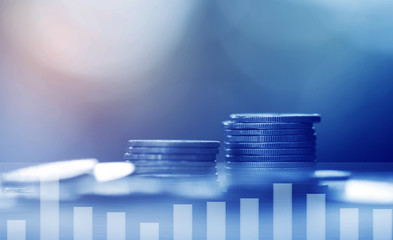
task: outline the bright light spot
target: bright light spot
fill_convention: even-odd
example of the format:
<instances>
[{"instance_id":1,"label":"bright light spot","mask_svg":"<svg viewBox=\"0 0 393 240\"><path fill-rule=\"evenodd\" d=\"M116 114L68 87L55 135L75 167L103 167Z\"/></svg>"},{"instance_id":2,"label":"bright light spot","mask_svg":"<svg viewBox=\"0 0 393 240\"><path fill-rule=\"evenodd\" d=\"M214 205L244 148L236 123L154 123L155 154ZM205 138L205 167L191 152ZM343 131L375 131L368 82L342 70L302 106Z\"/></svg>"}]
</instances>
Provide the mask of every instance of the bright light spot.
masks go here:
<instances>
[{"instance_id":1,"label":"bright light spot","mask_svg":"<svg viewBox=\"0 0 393 240\"><path fill-rule=\"evenodd\" d=\"M79 160L74 160L48 163L30 167L20 169L3 174L3 180L11 182L38 182L41 180L50 181L68 179L86 174L90 174L95 166L98 162L96 159L81 159Z\"/></svg>"},{"instance_id":2,"label":"bright light spot","mask_svg":"<svg viewBox=\"0 0 393 240\"><path fill-rule=\"evenodd\" d=\"M389 204L393 203L393 184L386 182L375 181L365 180L350 180L346 183L345 190L345 199L351 202L368 203Z\"/></svg>"},{"instance_id":3,"label":"bright light spot","mask_svg":"<svg viewBox=\"0 0 393 240\"><path fill-rule=\"evenodd\" d=\"M122 178L127 176L134 172L135 168L133 164L125 162L109 162L107 163L100 163L95 166L94 171L94 175L95 179L99 182L105 182L114 180Z\"/></svg>"},{"instance_id":4,"label":"bright light spot","mask_svg":"<svg viewBox=\"0 0 393 240\"><path fill-rule=\"evenodd\" d=\"M328 170L318 170L314 172L314 176L318 178L327 179L345 178L347 178L351 176L351 173L346 171Z\"/></svg>"}]
</instances>

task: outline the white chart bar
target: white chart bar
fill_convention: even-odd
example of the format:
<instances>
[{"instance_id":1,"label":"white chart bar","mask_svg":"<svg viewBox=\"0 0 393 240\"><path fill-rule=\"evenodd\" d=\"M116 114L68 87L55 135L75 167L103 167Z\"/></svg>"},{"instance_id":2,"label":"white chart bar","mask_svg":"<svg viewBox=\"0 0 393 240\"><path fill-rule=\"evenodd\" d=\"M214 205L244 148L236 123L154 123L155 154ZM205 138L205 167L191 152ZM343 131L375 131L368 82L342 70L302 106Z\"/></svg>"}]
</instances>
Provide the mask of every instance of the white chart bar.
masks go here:
<instances>
[{"instance_id":1,"label":"white chart bar","mask_svg":"<svg viewBox=\"0 0 393 240\"><path fill-rule=\"evenodd\" d=\"M140 240L159 240L159 223L140 223Z\"/></svg>"},{"instance_id":2,"label":"white chart bar","mask_svg":"<svg viewBox=\"0 0 393 240\"><path fill-rule=\"evenodd\" d=\"M307 194L307 214L306 218L307 224L307 240L326 240L326 198L325 194Z\"/></svg>"},{"instance_id":3,"label":"white chart bar","mask_svg":"<svg viewBox=\"0 0 393 240\"><path fill-rule=\"evenodd\" d=\"M340 240L358 240L359 238L359 209L357 208L341 208L340 211Z\"/></svg>"},{"instance_id":4,"label":"white chart bar","mask_svg":"<svg viewBox=\"0 0 393 240\"><path fill-rule=\"evenodd\" d=\"M59 238L59 179L52 181L48 182L41 178L40 189L40 240L58 240Z\"/></svg>"},{"instance_id":5,"label":"white chart bar","mask_svg":"<svg viewBox=\"0 0 393 240\"><path fill-rule=\"evenodd\" d=\"M392 210L390 209L374 209L373 212L373 240L392 240Z\"/></svg>"},{"instance_id":6,"label":"white chart bar","mask_svg":"<svg viewBox=\"0 0 393 240\"><path fill-rule=\"evenodd\" d=\"M173 207L173 239L176 240L192 240L192 205L190 204L175 204Z\"/></svg>"},{"instance_id":7,"label":"white chart bar","mask_svg":"<svg viewBox=\"0 0 393 240\"><path fill-rule=\"evenodd\" d=\"M226 203L224 202L207 202L207 240L226 240Z\"/></svg>"},{"instance_id":8,"label":"white chart bar","mask_svg":"<svg viewBox=\"0 0 393 240\"><path fill-rule=\"evenodd\" d=\"M26 221L24 220L8 220L7 223L7 240L25 240L26 238Z\"/></svg>"},{"instance_id":9,"label":"white chart bar","mask_svg":"<svg viewBox=\"0 0 393 240\"><path fill-rule=\"evenodd\" d=\"M245 199L240 199L240 240L258 240L259 238L259 199L255 198L243 198Z\"/></svg>"},{"instance_id":10,"label":"white chart bar","mask_svg":"<svg viewBox=\"0 0 393 240\"><path fill-rule=\"evenodd\" d=\"M74 219L73 226L74 240L92 240L93 238L93 211L92 207L74 207Z\"/></svg>"},{"instance_id":11,"label":"white chart bar","mask_svg":"<svg viewBox=\"0 0 393 240\"><path fill-rule=\"evenodd\" d=\"M273 240L292 240L292 184L288 183L279 183L277 184L273 184Z\"/></svg>"},{"instance_id":12,"label":"white chart bar","mask_svg":"<svg viewBox=\"0 0 393 240\"><path fill-rule=\"evenodd\" d=\"M123 212L108 212L107 215L107 240L125 240L126 238L126 214Z\"/></svg>"}]
</instances>

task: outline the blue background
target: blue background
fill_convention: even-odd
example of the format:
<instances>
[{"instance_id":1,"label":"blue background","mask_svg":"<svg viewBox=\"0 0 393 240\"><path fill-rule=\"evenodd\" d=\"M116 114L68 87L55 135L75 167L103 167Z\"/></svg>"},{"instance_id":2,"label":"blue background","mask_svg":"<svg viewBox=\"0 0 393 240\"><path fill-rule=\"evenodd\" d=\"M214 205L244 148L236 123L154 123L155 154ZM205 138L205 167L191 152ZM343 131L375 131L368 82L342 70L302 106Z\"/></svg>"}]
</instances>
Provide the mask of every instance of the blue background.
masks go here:
<instances>
[{"instance_id":1,"label":"blue background","mask_svg":"<svg viewBox=\"0 0 393 240\"><path fill-rule=\"evenodd\" d=\"M100 76L71 72L51 66L28 55L18 44L16 39L33 38L28 31L6 14L18 10L18 4L2 0L0 18L0 109L0 161L49 161L88 157L95 157L102 161L121 160L128 139L214 139L223 140L221 121L229 119L229 113L264 112L314 112L322 114L322 122L317 125L318 161L392 161L393 113L393 67L393 18L390 10L393 6L390 1L291 1L283 0L251 1L200 0L193 3L181 29L178 40L159 62L150 66L148 70L136 73L122 70L121 74ZM162 29L154 35L158 45L172 33ZM136 68L123 56L133 56L126 48L120 58L128 69ZM116 25L119 29L133 28L133 22ZM13 35L9 29L21 31L20 35ZM38 15L37 23L41 17L45 20L43 15ZM137 55L138 59L143 59L144 55ZM35 45L26 45L34 50ZM60 36L53 30L53 36ZM168 8L161 12L173 10ZM109 36L111 32L102 33Z\"/></svg>"}]
</instances>

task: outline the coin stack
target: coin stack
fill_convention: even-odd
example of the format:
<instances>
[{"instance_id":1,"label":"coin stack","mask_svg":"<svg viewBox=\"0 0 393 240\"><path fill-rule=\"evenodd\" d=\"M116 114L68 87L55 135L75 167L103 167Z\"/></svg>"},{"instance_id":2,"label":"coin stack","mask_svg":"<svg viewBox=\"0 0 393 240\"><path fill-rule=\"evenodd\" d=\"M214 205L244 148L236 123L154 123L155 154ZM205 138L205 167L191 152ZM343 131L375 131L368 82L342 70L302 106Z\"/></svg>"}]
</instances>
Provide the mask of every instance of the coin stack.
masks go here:
<instances>
[{"instance_id":1,"label":"coin stack","mask_svg":"<svg viewBox=\"0 0 393 240\"><path fill-rule=\"evenodd\" d=\"M133 163L136 167L134 175L146 177L188 177L217 178L216 160L216 156L219 152L220 142L216 141L192 140L129 140L127 151L124 156L124 159Z\"/></svg>"},{"instance_id":2,"label":"coin stack","mask_svg":"<svg viewBox=\"0 0 393 240\"><path fill-rule=\"evenodd\" d=\"M316 137L313 123L320 122L321 117L317 114L270 114L256 113L254 114L233 114L229 116L231 120L223 122L226 139L225 146L227 174L232 181L241 182L245 180L255 183L255 177L263 178L271 176L277 180L277 176L283 179L295 180L289 177L303 177L315 167L316 155Z\"/></svg>"}]
</instances>

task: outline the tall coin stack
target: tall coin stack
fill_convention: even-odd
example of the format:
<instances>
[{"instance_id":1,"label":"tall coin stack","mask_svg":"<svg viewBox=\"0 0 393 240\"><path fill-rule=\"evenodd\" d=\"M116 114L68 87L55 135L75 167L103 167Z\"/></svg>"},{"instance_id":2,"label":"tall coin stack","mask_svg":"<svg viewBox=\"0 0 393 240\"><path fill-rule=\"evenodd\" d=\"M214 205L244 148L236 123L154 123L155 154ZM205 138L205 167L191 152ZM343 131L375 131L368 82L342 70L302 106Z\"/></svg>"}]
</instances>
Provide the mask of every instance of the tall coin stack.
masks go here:
<instances>
[{"instance_id":1,"label":"tall coin stack","mask_svg":"<svg viewBox=\"0 0 393 240\"><path fill-rule=\"evenodd\" d=\"M219 152L220 141L188 140L129 140L127 150L124 156L124 159L134 164L136 168L134 175L145 177L167 177L208 178L217 179L216 156Z\"/></svg>"},{"instance_id":2,"label":"tall coin stack","mask_svg":"<svg viewBox=\"0 0 393 240\"><path fill-rule=\"evenodd\" d=\"M313 124L321 121L321 117L317 114L272 114L256 113L254 114L233 114L229 116L231 120L223 122L224 129L226 137L225 147L226 159L226 167L227 173L232 184L248 182L257 184L265 180L268 182L270 176L274 182L280 179L295 181L299 179L305 180L307 175L315 167L316 155L316 136Z\"/></svg>"}]
</instances>

